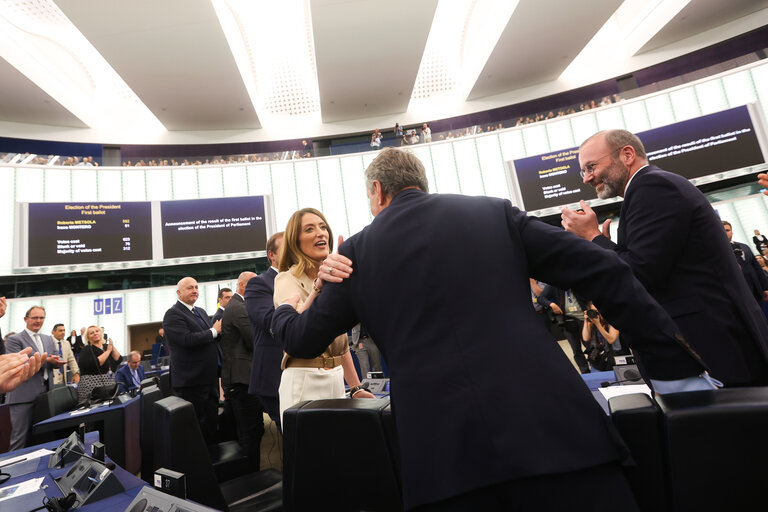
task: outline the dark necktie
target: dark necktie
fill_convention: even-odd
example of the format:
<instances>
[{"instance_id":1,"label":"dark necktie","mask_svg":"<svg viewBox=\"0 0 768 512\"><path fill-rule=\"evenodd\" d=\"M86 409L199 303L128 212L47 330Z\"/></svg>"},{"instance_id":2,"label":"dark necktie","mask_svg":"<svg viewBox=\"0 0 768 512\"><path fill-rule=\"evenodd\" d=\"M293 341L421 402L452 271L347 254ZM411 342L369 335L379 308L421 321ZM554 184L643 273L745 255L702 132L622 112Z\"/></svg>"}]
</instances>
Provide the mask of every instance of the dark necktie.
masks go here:
<instances>
[{"instance_id":1,"label":"dark necktie","mask_svg":"<svg viewBox=\"0 0 768 512\"><path fill-rule=\"evenodd\" d=\"M200 323L203 327L207 329L210 328L203 318L202 317L197 309L193 307L192 311L198 319Z\"/></svg>"}]
</instances>

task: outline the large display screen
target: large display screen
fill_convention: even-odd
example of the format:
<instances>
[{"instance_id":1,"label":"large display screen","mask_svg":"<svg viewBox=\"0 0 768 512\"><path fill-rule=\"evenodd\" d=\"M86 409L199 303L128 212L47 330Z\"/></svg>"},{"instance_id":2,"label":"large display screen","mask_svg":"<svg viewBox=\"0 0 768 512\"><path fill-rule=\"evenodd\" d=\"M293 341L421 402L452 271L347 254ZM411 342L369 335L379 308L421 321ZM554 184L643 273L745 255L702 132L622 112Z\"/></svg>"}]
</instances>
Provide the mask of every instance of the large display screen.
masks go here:
<instances>
[{"instance_id":1,"label":"large display screen","mask_svg":"<svg viewBox=\"0 0 768 512\"><path fill-rule=\"evenodd\" d=\"M16 269L81 265L81 270L103 270L103 264L138 266L169 265L179 261L167 261L184 257L186 262L209 261L211 257L230 258L232 254L240 253L241 258L254 257L265 250L268 234L266 210L272 208L266 196L248 196L207 199L141 202L17 203L14 264Z\"/></svg>"},{"instance_id":2,"label":"large display screen","mask_svg":"<svg viewBox=\"0 0 768 512\"><path fill-rule=\"evenodd\" d=\"M644 145L650 162L663 169L691 179L765 163L765 158L747 105L636 133ZM519 186L523 208L529 211L539 210L596 198L596 193L591 186L584 184L579 172L578 149L576 147L516 160L507 163Z\"/></svg>"},{"instance_id":3,"label":"large display screen","mask_svg":"<svg viewBox=\"0 0 768 512\"><path fill-rule=\"evenodd\" d=\"M150 202L120 202L116 203L32 203L28 205L28 265L33 266L64 265L85 263L152 260L151 207Z\"/></svg>"},{"instance_id":4,"label":"large display screen","mask_svg":"<svg viewBox=\"0 0 768 512\"><path fill-rule=\"evenodd\" d=\"M217 199L204 199L161 202L162 234L164 258L174 258L214 254L225 254L265 250L266 240L266 231L264 197L260 196Z\"/></svg>"}]
</instances>

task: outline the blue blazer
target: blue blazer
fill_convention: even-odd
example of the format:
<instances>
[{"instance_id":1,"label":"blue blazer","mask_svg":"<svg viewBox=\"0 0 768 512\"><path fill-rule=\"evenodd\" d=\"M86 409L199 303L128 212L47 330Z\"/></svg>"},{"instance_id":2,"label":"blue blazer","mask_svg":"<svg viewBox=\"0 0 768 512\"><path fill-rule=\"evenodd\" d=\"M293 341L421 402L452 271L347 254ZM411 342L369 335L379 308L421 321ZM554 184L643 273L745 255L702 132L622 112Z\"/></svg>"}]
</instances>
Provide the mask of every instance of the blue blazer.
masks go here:
<instances>
[{"instance_id":1,"label":"blue blazer","mask_svg":"<svg viewBox=\"0 0 768 512\"><path fill-rule=\"evenodd\" d=\"M122 365L116 373L116 381L119 388L119 392L125 392L133 388L137 387L134 383L130 367L126 364ZM138 377L140 383L145 377L145 372L143 367L140 364L137 369Z\"/></svg>"},{"instance_id":2,"label":"blue blazer","mask_svg":"<svg viewBox=\"0 0 768 512\"><path fill-rule=\"evenodd\" d=\"M167 341L170 347L171 375L171 384L173 388L203 386L216 386L218 381L218 363L219 353L218 348L210 328L211 324L207 313L201 308L194 307L200 314L206 327L201 324L197 316L178 300L164 315L163 327Z\"/></svg>"},{"instance_id":3,"label":"blue blazer","mask_svg":"<svg viewBox=\"0 0 768 512\"><path fill-rule=\"evenodd\" d=\"M635 275L675 321L685 338L709 367L711 375L727 384L755 385L768 384L768 325L760 308L750 294L719 217L703 194L685 178L651 165L635 173L622 204L616 244L601 235L592 240L602 247L615 251L632 269Z\"/></svg>"},{"instance_id":4,"label":"blue blazer","mask_svg":"<svg viewBox=\"0 0 768 512\"><path fill-rule=\"evenodd\" d=\"M276 338L297 358L318 357L332 339L362 321L380 349L391 371L391 400L400 444L405 509L433 502L491 484L530 476L574 471L621 459L625 455L608 419L532 307L528 276L591 297L609 322L623 331L645 334L634 346L648 376L671 379L700 373L701 365L683 344L675 340L675 323L650 297L619 257L571 234L527 216L503 199L434 194L408 189L398 193L369 226L343 243L339 250L353 261L354 273L340 284L327 284L310 308L300 315L288 306L277 307L271 324ZM467 247L472 248L478 271L465 273L463 261Z\"/></svg>"},{"instance_id":5,"label":"blue blazer","mask_svg":"<svg viewBox=\"0 0 768 512\"><path fill-rule=\"evenodd\" d=\"M249 280L244 293L245 305L250 320L253 333L253 354L251 364L249 394L270 397L278 397L278 390L282 372L281 367L283 352L281 344L274 339L270 331L270 327L274 308L273 296L274 292L274 280L277 272L270 267L267 271Z\"/></svg>"}]
</instances>

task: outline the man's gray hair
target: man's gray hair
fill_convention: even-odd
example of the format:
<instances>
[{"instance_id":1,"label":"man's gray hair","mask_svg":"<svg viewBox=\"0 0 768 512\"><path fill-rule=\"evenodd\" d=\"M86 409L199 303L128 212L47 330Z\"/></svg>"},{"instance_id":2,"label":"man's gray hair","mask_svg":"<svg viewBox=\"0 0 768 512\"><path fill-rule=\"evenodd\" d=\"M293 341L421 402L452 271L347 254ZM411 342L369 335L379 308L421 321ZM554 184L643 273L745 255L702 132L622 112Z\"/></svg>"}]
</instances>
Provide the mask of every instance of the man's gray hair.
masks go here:
<instances>
[{"instance_id":1,"label":"man's gray hair","mask_svg":"<svg viewBox=\"0 0 768 512\"><path fill-rule=\"evenodd\" d=\"M580 147L584 146L588 142L599 135L604 134L607 145L614 150L629 145L634 149L635 153L640 159L647 160L646 152L642 141L635 135L627 130L619 129L612 129L599 132L591 136L582 143Z\"/></svg>"},{"instance_id":2,"label":"man's gray hair","mask_svg":"<svg viewBox=\"0 0 768 512\"><path fill-rule=\"evenodd\" d=\"M421 161L412 152L389 147L382 150L365 171L367 191L371 191L373 181L379 181L386 197L393 197L402 190L408 187L416 187L425 192L429 192L425 169Z\"/></svg>"}]
</instances>

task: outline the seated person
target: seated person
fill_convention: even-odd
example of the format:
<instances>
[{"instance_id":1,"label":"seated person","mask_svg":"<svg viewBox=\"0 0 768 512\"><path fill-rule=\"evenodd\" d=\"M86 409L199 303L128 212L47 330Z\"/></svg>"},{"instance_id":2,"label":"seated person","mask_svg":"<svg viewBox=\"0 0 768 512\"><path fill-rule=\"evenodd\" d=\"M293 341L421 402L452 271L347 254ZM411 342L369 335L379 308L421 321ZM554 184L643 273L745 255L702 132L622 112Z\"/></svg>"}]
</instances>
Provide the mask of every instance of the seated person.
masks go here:
<instances>
[{"instance_id":1,"label":"seated person","mask_svg":"<svg viewBox=\"0 0 768 512\"><path fill-rule=\"evenodd\" d=\"M128 356L127 360L127 364L119 368L116 374L116 381L118 385L120 394L131 389L140 387L141 382L145 377L145 373L144 369L141 365L141 354L137 351L131 351Z\"/></svg>"}]
</instances>

